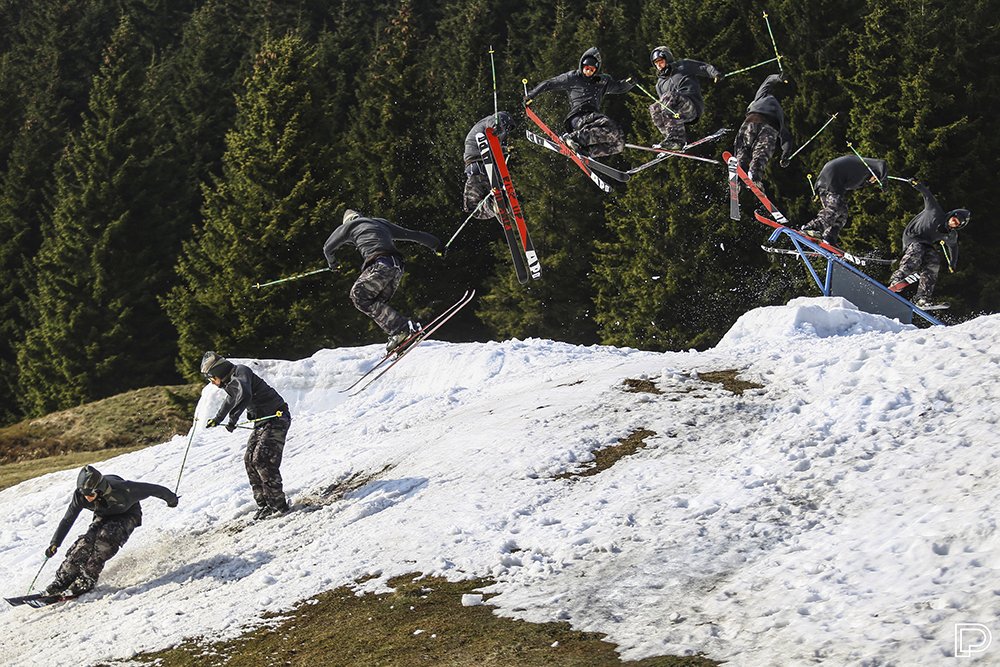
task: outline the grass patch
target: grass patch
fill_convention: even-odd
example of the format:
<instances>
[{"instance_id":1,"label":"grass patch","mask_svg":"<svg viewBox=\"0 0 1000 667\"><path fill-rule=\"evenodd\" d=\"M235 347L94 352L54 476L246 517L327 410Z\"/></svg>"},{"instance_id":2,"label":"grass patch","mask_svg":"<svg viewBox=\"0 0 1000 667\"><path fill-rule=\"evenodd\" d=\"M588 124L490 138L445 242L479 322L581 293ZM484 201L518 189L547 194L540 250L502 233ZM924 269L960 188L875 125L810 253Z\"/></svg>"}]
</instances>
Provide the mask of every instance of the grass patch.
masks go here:
<instances>
[{"instance_id":1,"label":"grass patch","mask_svg":"<svg viewBox=\"0 0 1000 667\"><path fill-rule=\"evenodd\" d=\"M186 433L190 427L194 412L201 390L201 385L179 385L143 388L15 424L0 429L0 464L14 463L62 455L74 452L96 452L103 450L133 449L163 442L178 434ZM90 456L109 458L104 453Z\"/></svg>"},{"instance_id":2,"label":"grass patch","mask_svg":"<svg viewBox=\"0 0 1000 667\"><path fill-rule=\"evenodd\" d=\"M581 472L570 472L556 476L557 479L573 479L597 475L611 467L620 460L635 453L646 446L645 439L657 434L649 429L641 428L634 431L624 438L619 439L619 444L607 447L594 452L595 462L588 468Z\"/></svg>"},{"instance_id":3,"label":"grass patch","mask_svg":"<svg viewBox=\"0 0 1000 667\"><path fill-rule=\"evenodd\" d=\"M632 393L647 393L659 395L663 393L654 382L647 379L640 379L626 378L624 381L624 391Z\"/></svg>"},{"instance_id":4,"label":"grass patch","mask_svg":"<svg viewBox=\"0 0 1000 667\"><path fill-rule=\"evenodd\" d=\"M162 667L257 667L263 665L385 666L484 667L598 667L626 664L638 667L705 667L720 664L701 657L658 657L622 664L612 644L602 641L604 634L572 631L567 623L534 624L495 616L489 606L461 607L461 595L491 584L483 579L451 583L439 578L414 579L419 575L409 575L389 581L396 590L389 594L356 596L347 586L317 596L288 613L272 619L269 625L225 642L190 642L166 651L135 656L130 660Z\"/></svg>"},{"instance_id":5,"label":"grass patch","mask_svg":"<svg viewBox=\"0 0 1000 667\"><path fill-rule=\"evenodd\" d=\"M74 468L79 468L85 465L109 459L119 455L142 449L144 446L127 447L103 449L98 451L72 452L55 456L0 465L0 490L13 486L29 479L53 472Z\"/></svg>"},{"instance_id":6,"label":"grass patch","mask_svg":"<svg viewBox=\"0 0 1000 667\"><path fill-rule=\"evenodd\" d=\"M737 395L742 395L744 391L751 389L758 389L763 388L763 385L756 383L739 379L738 376L739 371L735 369L728 369L726 370L714 371L702 373L698 373L698 378L703 381L722 385L723 388Z\"/></svg>"}]
</instances>

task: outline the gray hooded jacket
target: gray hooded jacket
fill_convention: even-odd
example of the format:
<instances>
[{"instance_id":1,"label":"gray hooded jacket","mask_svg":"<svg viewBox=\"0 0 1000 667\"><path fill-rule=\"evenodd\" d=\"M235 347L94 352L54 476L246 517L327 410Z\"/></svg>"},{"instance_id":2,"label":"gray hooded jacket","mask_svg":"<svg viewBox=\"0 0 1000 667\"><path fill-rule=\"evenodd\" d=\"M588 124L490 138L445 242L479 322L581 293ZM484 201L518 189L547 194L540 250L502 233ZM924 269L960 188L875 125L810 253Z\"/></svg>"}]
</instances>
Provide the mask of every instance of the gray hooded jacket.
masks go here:
<instances>
[{"instance_id":1,"label":"gray hooded jacket","mask_svg":"<svg viewBox=\"0 0 1000 667\"><path fill-rule=\"evenodd\" d=\"M637 83L627 80L618 81L609 75L600 72L600 55L596 47L591 47L580 57L579 69L561 74L539 83L526 94L531 99L544 92L555 90L565 90L570 104L570 109L565 121L570 122L575 116L600 111L605 94L621 94L629 92ZM582 74L583 60L588 57L594 57L599 61L598 70L591 78Z\"/></svg>"},{"instance_id":2,"label":"gray hooded jacket","mask_svg":"<svg viewBox=\"0 0 1000 667\"><path fill-rule=\"evenodd\" d=\"M922 183L918 183L913 186L921 193L924 199L924 209L910 220L904 229L902 240L904 248L915 242L919 242L937 246L942 240L948 246L952 268L957 267L958 249L958 231L948 228L947 223L950 217L965 209L959 209L945 212L927 186Z\"/></svg>"},{"instance_id":3,"label":"gray hooded jacket","mask_svg":"<svg viewBox=\"0 0 1000 667\"><path fill-rule=\"evenodd\" d=\"M236 364L232 373L221 387L227 393L227 398L216 414L215 421L220 424L227 416L234 423L245 409L249 420L272 415L281 410L284 417L290 417L287 404L281 395L245 365Z\"/></svg>"},{"instance_id":4,"label":"gray hooded jacket","mask_svg":"<svg viewBox=\"0 0 1000 667\"><path fill-rule=\"evenodd\" d=\"M815 182L815 189L817 193L829 193L842 195L849 191L857 190L866 185L873 172L877 175L879 179L884 181L888 173L888 167L885 160L870 158L864 158L864 164L856 155L852 154L836 158L826 163L819 174Z\"/></svg>"},{"instance_id":5,"label":"gray hooded jacket","mask_svg":"<svg viewBox=\"0 0 1000 667\"><path fill-rule=\"evenodd\" d=\"M690 99L699 117L703 114L704 106L700 84L697 77L712 79L722 75L713 65L698 61L686 59L681 59L669 63L659 72L656 87L658 96L662 99L668 93L672 93L682 95Z\"/></svg>"},{"instance_id":6,"label":"gray hooded jacket","mask_svg":"<svg viewBox=\"0 0 1000 667\"><path fill-rule=\"evenodd\" d=\"M757 113L769 118L778 130L783 156L789 156L792 151L792 137L786 122L785 116L778 97L783 91L786 85L781 75L773 74L765 78L758 90L754 99L747 108L747 114Z\"/></svg>"},{"instance_id":7,"label":"gray hooded jacket","mask_svg":"<svg viewBox=\"0 0 1000 667\"><path fill-rule=\"evenodd\" d=\"M335 261L334 257L336 250L346 243L353 244L362 256L365 268L380 257L389 257L402 258L395 245L395 241L409 241L418 243L436 252L443 246L442 242L431 233L407 229L380 218L357 217L342 224L330 235L324 246L324 254L330 267L334 267Z\"/></svg>"},{"instance_id":8,"label":"gray hooded jacket","mask_svg":"<svg viewBox=\"0 0 1000 667\"><path fill-rule=\"evenodd\" d=\"M58 547L65 538L83 508L92 511L96 517L113 517L127 514L135 517L138 521L136 525L140 525L142 515L140 501L150 497L156 497L170 504L176 504L177 496L167 488L159 485L125 480L115 475L104 475L103 479L109 483L110 490L97 496L93 502L87 500L79 489L75 490L69 506L50 543Z\"/></svg>"},{"instance_id":9,"label":"gray hooded jacket","mask_svg":"<svg viewBox=\"0 0 1000 667\"><path fill-rule=\"evenodd\" d=\"M475 124L466 136L464 147L464 161L467 165L482 159L476 136L485 132L487 127L493 127L501 143L506 143L514 124L513 118L506 111L496 115L492 114L482 119ZM500 120L498 128L497 121L497 115Z\"/></svg>"}]
</instances>

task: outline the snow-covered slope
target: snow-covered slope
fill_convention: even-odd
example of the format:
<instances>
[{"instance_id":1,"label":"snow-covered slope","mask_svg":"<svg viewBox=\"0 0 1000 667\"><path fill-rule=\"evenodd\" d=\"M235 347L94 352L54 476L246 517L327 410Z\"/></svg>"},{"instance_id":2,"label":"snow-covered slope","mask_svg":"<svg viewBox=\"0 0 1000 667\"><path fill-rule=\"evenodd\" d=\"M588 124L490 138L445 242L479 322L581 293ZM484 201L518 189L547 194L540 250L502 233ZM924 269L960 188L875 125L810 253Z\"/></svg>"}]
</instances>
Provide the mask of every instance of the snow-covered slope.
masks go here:
<instances>
[{"instance_id":1,"label":"snow-covered slope","mask_svg":"<svg viewBox=\"0 0 1000 667\"><path fill-rule=\"evenodd\" d=\"M78 602L44 610L0 608L0 652L6 664L82 664L170 646L187 637L236 635L266 611L286 609L305 597L378 573L363 586L376 591L397 574L420 571L456 579L493 576L497 613L537 621L564 620L581 630L605 632L627 658L698 651L733 664L941 664L953 651L955 622L979 622L1000 630L1000 555L994 510L1000 503L997 438L1000 316L983 317L956 327L920 330L858 311L840 299L803 299L747 313L713 351L664 354L534 340L479 344L426 343L381 382L355 398L338 393L380 353L376 346L322 351L306 360L248 362L289 400L293 418L282 471L290 497L323 505L257 524L241 458L247 432L198 431L181 482L179 508L146 500L144 524L107 567L95 592ZM0 573L8 594L24 594L72 491L76 472L67 470L0 492ZM176 436L173 441L100 464L102 472L174 486L187 439ZM642 428L653 431L644 449L595 476L577 478L560 475L585 468L593 453ZM737 395L698 378L700 373L733 368L764 387ZM208 386L197 411L202 421L213 413L222 393ZM623 391L625 378L649 378L663 394ZM55 561L91 516L85 512ZM56 562L41 575L48 584Z\"/></svg>"}]
</instances>

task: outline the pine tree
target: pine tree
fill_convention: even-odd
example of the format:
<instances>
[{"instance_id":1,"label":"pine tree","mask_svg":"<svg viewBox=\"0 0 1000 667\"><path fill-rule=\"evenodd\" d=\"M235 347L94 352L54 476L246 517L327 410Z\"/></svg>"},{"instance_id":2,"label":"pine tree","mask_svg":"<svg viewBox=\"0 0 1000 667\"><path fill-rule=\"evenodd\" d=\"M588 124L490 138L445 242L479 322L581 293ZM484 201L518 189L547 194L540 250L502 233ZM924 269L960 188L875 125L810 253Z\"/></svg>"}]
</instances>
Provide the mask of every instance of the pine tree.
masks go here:
<instances>
[{"instance_id":1,"label":"pine tree","mask_svg":"<svg viewBox=\"0 0 1000 667\"><path fill-rule=\"evenodd\" d=\"M337 344L351 337L341 322L349 318L324 276L267 290L253 289L257 282L323 266L322 243L331 228L333 211L328 184L316 176L328 159L327 121L315 99L318 73L315 67L315 49L294 34L264 42L238 102L235 127L227 134L222 176L205 188L204 225L185 246L177 268L183 283L172 291L164 303L180 336L180 368L193 369L204 348L242 356L291 356L313 352L317 344Z\"/></svg>"},{"instance_id":2,"label":"pine tree","mask_svg":"<svg viewBox=\"0 0 1000 667\"><path fill-rule=\"evenodd\" d=\"M169 227L162 216L164 209L156 197L156 173L149 170L153 149L147 142L151 132L140 103L144 79L143 58L129 20L123 17L104 52L102 67L93 82L88 114L79 132L74 134L57 168L52 220L45 228L37 262L37 287L31 295L32 323L17 354L24 409L32 415L150 384L169 376L173 337L156 300L169 276L169 252L165 262L161 248L169 244Z\"/></svg>"}]
</instances>

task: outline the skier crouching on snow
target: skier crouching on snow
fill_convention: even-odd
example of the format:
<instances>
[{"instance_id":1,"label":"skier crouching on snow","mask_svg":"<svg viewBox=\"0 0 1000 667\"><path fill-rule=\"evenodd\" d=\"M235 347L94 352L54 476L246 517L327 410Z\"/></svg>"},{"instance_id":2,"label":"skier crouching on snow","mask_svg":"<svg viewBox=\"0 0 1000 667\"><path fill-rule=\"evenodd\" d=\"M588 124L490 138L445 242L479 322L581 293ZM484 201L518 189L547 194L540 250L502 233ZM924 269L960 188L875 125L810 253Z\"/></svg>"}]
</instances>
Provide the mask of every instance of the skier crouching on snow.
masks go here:
<instances>
[{"instance_id":1,"label":"skier crouching on snow","mask_svg":"<svg viewBox=\"0 0 1000 667\"><path fill-rule=\"evenodd\" d=\"M722 76L721 72L711 64L687 59L675 60L671 51L665 46L658 46L651 51L650 61L657 72L656 91L660 101L650 105L649 110L654 124L665 135L660 147L672 150L682 150L687 143L686 124L695 122L703 114L704 106L698 77L708 78L717 83Z\"/></svg>"},{"instance_id":2,"label":"skier crouching on snow","mask_svg":"<svg viewBox=\"0 0 1000 667\"><path fill-rule=\"evenodd\" d=\"M229 416L225 428L230 432L235 431L238 417L246 410L248 419L255 420L247 445L244 462L255 502L259 508L253 519L259 519L288 512L289 507L284 493L280 467L285 443L291 420L287 403L281 395L245 365L235 364L214 352L209 351L204 354L201 365L201 372L212 384L224 390L228 396L214 418L208 420L206 427L212 428L220 424ZM271 417L279 412L281 416Z\"/></svg>"},{"instance_id":3,"label":"skier crouching on snow","mask_svg":"<svg viewBox=\"0 0 1000 667\"><path fill-rule=\"evenodd\" d=\"M888 166L885 160L870 158L859 159L857 155L851 154L833 159L825 164L815 182L814 189L823 206L816 217L802 226L801 231L832 245L836 245L840 232L848 221L847 193L885 180L888 173Z\"/></svg>"},{"instance_id":4,"label":"skier crouching on snow","mask_svg":"<svg viewBox=\"0 0 1000 667\"><path fill-rule=\"evenodd\" d=\"M782 151L781 167L788 166L787 158L792 152L792 137L787 125L779 97L787 93L790 82L784 74L772 74L765 78L758 90L754 99L747 108L745 119L735 139L734 151L738 164L747 174L752 181L760 187L763 172L780 141Z\"/></svg>"},{"instance_id":5,"label":"skier crouching on snow","mask_svg":"<svg viewBox=\"0 0 1000 667\"><path fill-rule=\"evenodd\" d=\"M407 229L380 218L365 217L350 209L346 209L342 224L330 235L324 246L324 254L331 269L335 267L335 253L343 244L353 244L363 258L362 271L351 289L350 297L356 308L373 319L389 336L386 348L387 353L402 351L400 346L420 329L420 324L400 314L387 303L396 291L404 273L402 257L395 245L395 241L409 241L419 243L443 257L444 244L436 237L429 233Z\"/></svg>"},{"instance_id":6,"label":"skier crouching on snow","mask_svg":"<svg viewBox=\"0 0 1000 667\"><path fill-rule=\"evenodd\" d=\"M46 589L47 595L61 595L67 591L73 595L81 595L93 589L107 561L115 555L142 521L140 501L154 496L165 501L168 507L177 507L178 497L168 489L160 485L129 481L113 475L103 475L91 465L83 467L78 475L76 488L67 510L45 552L46 559L53 557L82 510L86 509L94 512L94 517L86 532L74 542L56 573L54 581Z\"/></svg>"},{"instance_id":7,"label":"skier crouching on snow","mask_svg":"<svg viewBox=\"0 0 1000 667\"><path fill-rule=\"evenodd\" d=\"M568 147L577 152L595 158L621 153L624 148L624 131L611 119L599 111L605 94L621 94L629 92L637 84L629 79L618 81L609 75L600 73L602 62L600 52L596 47L592 47L581 56L578 70L570 71L541 82L526 94L527 105L540 93L555 90L566 90L571 108L564 124L568 132L562 137Z\"/></svg>"},{"instance_id":8,"label":"skier crouching on snow","mask_svg":"<svg viewBox=\"0 0 1000 667\"><path fill-rule=\"evenodd\" d=\"M911 185L921 193L924 199L924 209L911 220L904 229L902 242L904 250L898 266L888 285L895 286L902 282L905 276L918 272L919 278L914 304L921 308L949 305L945 303L934 304L930 298L936 286L938 274L940 270L942 251L947 262L952 269L956 266L958 250L958 230L963 229L971 220L971 211L961 208L945 212L926 185L916 180L911 180ZM906 289L904 284L895 291Z\"/></svg>"},{"instance_id":9,"label":"skier crouching on snow","mask_svg":"<svg viewBox=\"0 0 1000 667\"><path fill-rule=\"evenodd\" d=\"M485 168L480 149L476 138L478 134L484 134L487 127L492 127L501 143L505 146L515 126L514 118L504 110L477 121L466 137L464 147L464 158L466 181L464 191L464 212L473 213L475 218L488 219L494 216L492 208L482 204L483 200L492 190Z\"/></svg>"}]
</instances>

